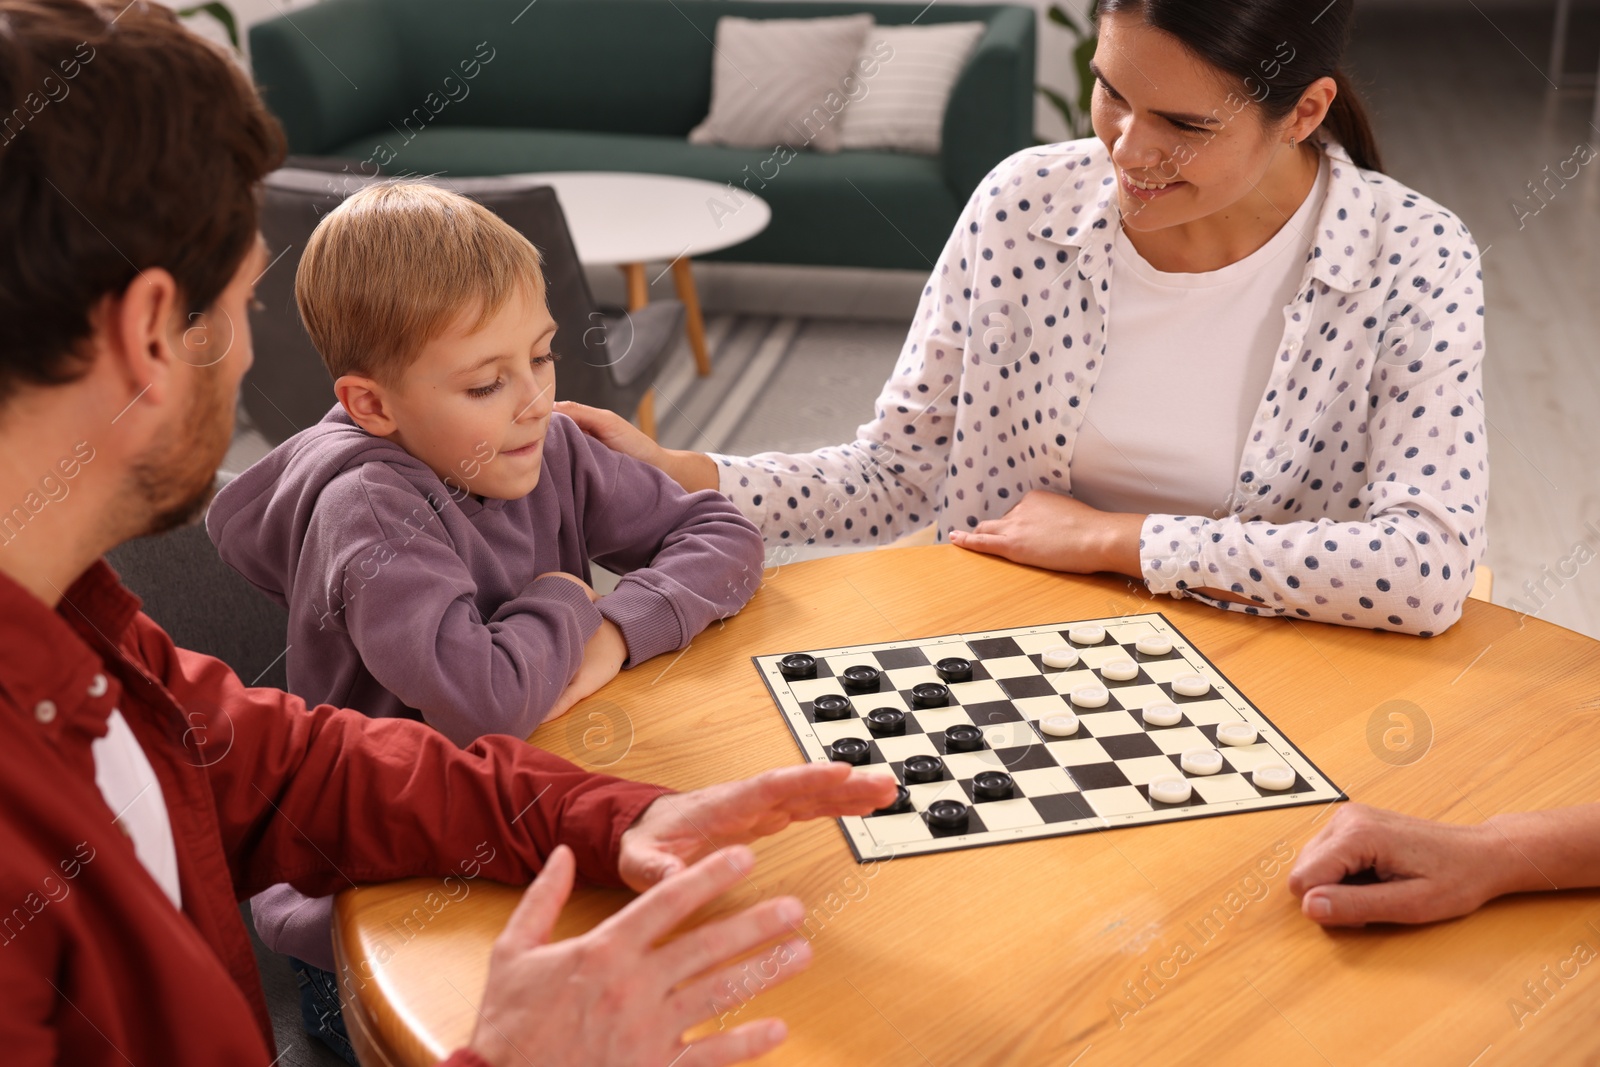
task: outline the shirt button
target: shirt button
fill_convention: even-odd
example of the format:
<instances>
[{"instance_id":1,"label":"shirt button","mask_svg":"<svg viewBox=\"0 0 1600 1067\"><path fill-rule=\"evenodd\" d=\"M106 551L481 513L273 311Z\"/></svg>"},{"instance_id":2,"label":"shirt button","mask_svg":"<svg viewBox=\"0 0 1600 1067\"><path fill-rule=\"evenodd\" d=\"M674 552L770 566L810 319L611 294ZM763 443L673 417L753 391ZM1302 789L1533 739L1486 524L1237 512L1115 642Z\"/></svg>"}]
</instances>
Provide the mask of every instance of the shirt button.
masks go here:
<instances>
[{"instance_id":1,"label":"shirt button","mask_svg":"<svg viewBox=\"0 0 1600 1067\"><path fill-rule=\"evenodd\" d=\"M36 705L34 711L36 719L40 724L50 724L57 715L57 708L54 702L49 700L41 700Z\"/></svg>"},{"instance_id":2,"label":"shirt button","mask_svg":"<svg viewBox=\"0 0 1600 1067\"><path fill-rule=\"evenodd\" d=\"M96 698L103 696L108 691L108 683L106 677L100 673L96 673L93 677L89 685L87 692L89 697Z\"/></svg>"}]
</instances>

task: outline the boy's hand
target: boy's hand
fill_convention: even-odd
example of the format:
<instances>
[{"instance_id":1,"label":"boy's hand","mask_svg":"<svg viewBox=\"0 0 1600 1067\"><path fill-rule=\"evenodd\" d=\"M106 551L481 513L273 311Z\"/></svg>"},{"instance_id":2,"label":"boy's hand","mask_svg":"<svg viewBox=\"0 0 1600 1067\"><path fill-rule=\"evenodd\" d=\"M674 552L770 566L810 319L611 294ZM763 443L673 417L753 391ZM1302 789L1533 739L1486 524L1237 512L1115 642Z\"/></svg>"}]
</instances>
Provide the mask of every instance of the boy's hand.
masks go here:
<instances>
[{"instance_id":1,"label":"boy's hand","mask_svg":"<svg viewBox=\"0 0 1600 1067\"><path fill-rule=\"evenodd\" d=\"M597 603L601 597L594 589L581 579L569 573L561 571L555 571L539 575L537 581L549 577L558 577L578 585L584 589L591 603Z\"/></svg>"},{"instance_id":2,"label":"boy's hand","mask_svg":"<svg viewBox=\"0 0 1600 1067\"><path fill-rule=\"evenodd\" d=\"M620 629L610 619L604 619L593 637L586 643L582 662L577 672L543 721L548 722L562 715L578 702L595 692L617 675L627 658L628 651Z\"/></svg>"}]
</instances>

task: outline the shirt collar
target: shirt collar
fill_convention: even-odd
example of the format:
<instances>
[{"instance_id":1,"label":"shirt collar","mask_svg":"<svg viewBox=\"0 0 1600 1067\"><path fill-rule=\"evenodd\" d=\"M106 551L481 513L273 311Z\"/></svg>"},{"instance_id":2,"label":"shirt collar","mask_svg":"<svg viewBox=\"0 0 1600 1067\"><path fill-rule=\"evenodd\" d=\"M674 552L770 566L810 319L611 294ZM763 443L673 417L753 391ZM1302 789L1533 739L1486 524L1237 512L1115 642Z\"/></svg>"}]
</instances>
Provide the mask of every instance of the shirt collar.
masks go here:
<instances>
[{"instance_id":1,"label":"shirt collar","mask_svg":"<svg viewBox=\"0 0 1600 1067\"><path fill-rule=\"evenodd\" d=\"M68 588L54 611L8 576L0 572L0 695L31 729L40 730L54 742L68 729L81 730L93 738L105 735L107 717L121 696L121 685L106 661L120 662L118 644L140 608L140 599L124 587L109 565L99 559Z\"/></svg>"},{"instance_id":2,"label":"shirt collar","mask_svg":"<svg viewBox=\"0 0 1600 1067\"><path fill-rule=\"evenodd\" d=\"M1368 276L1378 264L1381 252L1376 197L1366 176L1352 161L1346 149L1333 138L1319 134L1323 151L1330 157L1331 169L1327 192L1317 218L1310 275L1330 288L1353 294L1368 287ZM1082 278L1093 276L1108 260L1120 216L1109 155L1100 141L1072 143L1074 148L1085 145L1068 159L1068 175L1028 231L1031 237L1078 250L1077 265Z\"/></svg>"}]
</instances>

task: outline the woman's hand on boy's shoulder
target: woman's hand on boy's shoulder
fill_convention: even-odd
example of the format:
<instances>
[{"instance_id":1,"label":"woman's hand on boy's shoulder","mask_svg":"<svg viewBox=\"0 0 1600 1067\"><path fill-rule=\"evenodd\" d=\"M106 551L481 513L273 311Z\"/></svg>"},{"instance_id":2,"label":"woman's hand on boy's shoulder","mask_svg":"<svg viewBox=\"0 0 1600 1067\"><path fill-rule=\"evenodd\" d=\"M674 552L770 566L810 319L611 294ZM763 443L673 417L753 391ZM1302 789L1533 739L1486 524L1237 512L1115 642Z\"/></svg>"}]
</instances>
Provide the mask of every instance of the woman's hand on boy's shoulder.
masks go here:
<instances>
[{"instance_id":1,"label":"woman's hand on boy's shoulder","mask_svg":"<svg viewBox=\"0 0 1600 1067\"><path fill-rule=\"evenodd\" d=\"M716 462L705 454L689 450L672 450L664 448L622 416L614 412L569 401L558 401L555 406L557 412L568 416L584 433L612 451L654 467L673 479L687 492L719 488L719 476Z\"/></svg>"},{"instance_id":2,"label":"woman's hand on boy's shoulder","mask_svg":"<svg viewBox=\"0 0 1600 1067\"><path fill-rule=\"evenodd\" d=\"M661 459L666 450L628 420L615 412L570 401L556 401L555 410L573 420L583 432L610 449L657 467L662 467Z\"/></svg>"}]
</instances>

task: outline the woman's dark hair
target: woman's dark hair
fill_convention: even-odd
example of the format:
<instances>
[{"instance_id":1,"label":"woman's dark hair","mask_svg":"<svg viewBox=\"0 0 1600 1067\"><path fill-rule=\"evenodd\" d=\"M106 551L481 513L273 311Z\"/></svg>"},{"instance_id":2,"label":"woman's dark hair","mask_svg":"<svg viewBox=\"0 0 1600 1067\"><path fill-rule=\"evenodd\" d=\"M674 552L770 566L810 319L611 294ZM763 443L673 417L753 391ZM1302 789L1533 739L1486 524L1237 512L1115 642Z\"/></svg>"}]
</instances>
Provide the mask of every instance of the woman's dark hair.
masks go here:
<instances>
[{"instance_id":1,"label":"woman's dark hair","mask_svg":"<svg viewBox=\"0 0 1600 1067\"><path fill-rule=\"evenodd\" d=\"M1146 24L1173 36L1200 59L1243 82L1246 94L1260 105L1267 120L1276 122L1289 114L1311 84L1324 76L1334 78L1338 94L1321 125L1346 149L1359 168L1382 170L1381 156L1364 105L1340 66L1354 14L1354 0L1335 0L1323 7L1323 0L1100 0L1099 13L1138 13Z\"/></svg>"},{"instance_id":2,"label":"woman's dark hair","mask_svg":"<svg viewBox=\"0 0 1600 1067\"><path fill-rule=\"evenodd\" d=\"M257 184L284 159L283 133L232 56L186 29L168 8L137 0L0 0L0 323L0 403L21 385L58 385L74 381L88 369L83 343L92 334L91 313L105 295L122 293L141 270L158 267L169 270L189 311L205 311L215 302L257 240Z\"/></svg>"}]
</instances>

